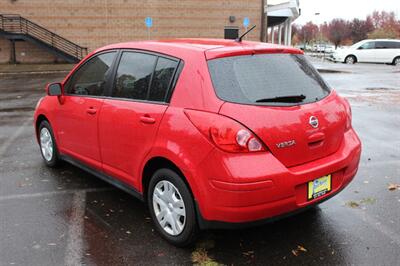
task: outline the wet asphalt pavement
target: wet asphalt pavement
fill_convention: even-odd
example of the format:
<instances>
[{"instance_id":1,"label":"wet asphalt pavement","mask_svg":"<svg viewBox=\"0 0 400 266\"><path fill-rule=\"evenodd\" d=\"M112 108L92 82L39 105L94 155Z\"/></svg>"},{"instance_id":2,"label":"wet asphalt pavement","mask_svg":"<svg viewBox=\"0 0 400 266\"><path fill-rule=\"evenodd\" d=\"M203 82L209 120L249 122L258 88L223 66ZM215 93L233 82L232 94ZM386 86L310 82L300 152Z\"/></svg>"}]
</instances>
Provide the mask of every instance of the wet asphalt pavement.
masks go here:
<instances>
[{"instance_id":1,"label":"wet asphalt pavement","mask_svg":"<svg viewBox=\"0 0 400 266\"><path fill-rule=\"evenodd\" d=\"M338 92L350 100L353 112L353 124L363 143L363 153L359 171L353 182L340 194L310 211L263 226L244 230L228 231L219 230L203 232L195 247L183 249L176 248L163 241L153 229L146 207L135 198L66 163L58 169L48 169L42 161L32 126L32 115L36 102L44 93L44 83L60 80L66 74L16 75L0 76L0 265L140 265L210 263L215 262L228 265L256 264L265 265L400 265L400 189L389 190L389 184L400 184L400 68L384 65L348 65L316 62L317 67L339 70L346 73L328 73L322 75Z\"/></svg>"}]
</instances>

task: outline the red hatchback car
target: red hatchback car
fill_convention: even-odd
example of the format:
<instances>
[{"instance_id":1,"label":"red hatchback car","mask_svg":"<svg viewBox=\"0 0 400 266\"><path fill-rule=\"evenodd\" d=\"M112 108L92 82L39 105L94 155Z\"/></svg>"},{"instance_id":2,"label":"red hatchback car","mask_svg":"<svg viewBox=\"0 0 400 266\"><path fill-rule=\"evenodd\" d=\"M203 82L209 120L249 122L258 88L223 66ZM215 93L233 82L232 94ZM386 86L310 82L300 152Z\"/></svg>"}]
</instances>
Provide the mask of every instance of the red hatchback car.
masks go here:
<instances>
[{"instance_id":1,"label":"red hatchback car","mask_svg":"<svg viewBox=\"0 0 400 266\"><path fill-rule=\"evenodd\" d=\"M176 40L121 43L100 48L81 61L61 83L47 85L47 96L39 100L34 117L37 137L45 163L52 168L61 160L69 162L130 193L147 202L156 228L165 239L179 247L194 241L198 229L235 227L257 224L305 209L331 197L347 186L357 172L361 150L361 143L351 124L351 110L348 102L331 89L298 49L256 42L204 39L178 39Z\"/></svg>"}]
</instances>

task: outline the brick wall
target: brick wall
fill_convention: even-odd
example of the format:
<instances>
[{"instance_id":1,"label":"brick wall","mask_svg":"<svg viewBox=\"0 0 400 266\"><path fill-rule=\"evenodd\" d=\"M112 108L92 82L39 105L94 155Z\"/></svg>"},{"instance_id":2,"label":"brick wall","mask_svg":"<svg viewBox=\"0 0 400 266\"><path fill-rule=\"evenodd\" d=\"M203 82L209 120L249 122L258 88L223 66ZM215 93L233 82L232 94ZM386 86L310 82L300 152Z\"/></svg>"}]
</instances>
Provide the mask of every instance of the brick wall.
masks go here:
<instances>
[{"instance_id":1,"label":"brick wall","mask_svg":"<svg viewBox=\"0 0 400 266\"><path fill-rule=\"evenodd\" d=\"M148 38L148 34L144 21L145 17L149 16L153 17L153 26L150 31L151 38L155 39L183 37L198 37L223 38L224 26L240 26L240 33L244 30L242 23L244 17L250 17L250 23L259 26L246 38L252 40L259 40L260 32L261 0L67 0L0 0L1 8L0 12L6 14L19 14L80 45L87 47L91 50L112 43L133 40L142 40ZM230 24L228 16L236 16L236 22Z\"/></svg>"},{"instance_id":2,"label":"brick wall","mask_svg":"<svg viewBox=\"0 0 400 266\"><path fill-rule=\"evenodd\" d=\"M10 60L10 51L11 47L10 45L10 41L6 40L7 39L0 38L0 63L8 63Z\"/></svg>"},{"instance_id":3,"label":"brick wall","mask_svg":"<svg viewBox=\"0 0 400 266\"><path fill-rule=\"evenodd\" d=\"M17 63L61 63L65 61L52 54L42 48L25 41L16 41L15 43L16 55L16 59ZM9 63L11 60L11 44L9 40L0 37L0 63Z\"/></svg>"}]
</instances>

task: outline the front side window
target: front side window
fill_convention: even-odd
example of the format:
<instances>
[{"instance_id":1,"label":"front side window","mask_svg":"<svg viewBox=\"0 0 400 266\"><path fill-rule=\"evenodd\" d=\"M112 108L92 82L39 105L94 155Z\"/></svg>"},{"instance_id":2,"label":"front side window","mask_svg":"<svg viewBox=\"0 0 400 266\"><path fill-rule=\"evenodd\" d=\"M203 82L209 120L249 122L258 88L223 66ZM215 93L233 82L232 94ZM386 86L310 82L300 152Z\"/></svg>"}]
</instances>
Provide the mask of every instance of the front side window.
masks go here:
<instances>
[{"instance_id":1,"label":"front side window","mask_svg":"<svg viewBox=\"0 0 400 266\"><path fill-rule=\"evenodd\" d=\"M114 52L110 52L101 54L93 57L81 67L74 73L66 84L65 89L67 94L78 95L101 96L105 95L106 91L106 84L111 71L111 67L116 54L115 50Z\"/></svg>"},{"instance_id":2,"label":"front side window","mask_svg":"<svg viewBox=\"0 0 400 266\"><path fill-rule=\"evenodd\" d=\"M308 103L317 101L323 98L329 94L330 89L312 65L307 61L303 55L289 54L257 54L253 55L234 56L216 59L208 61L209 70L214 88L218 97L225 101L245 104L260 105L293 105L293 103Z\"/></svg>"},{"instance_id":3,"label":"front side window","mask_svg":"<svg viewBox=\"0 0 400 266\"><path fill-rule=\"evenodd\" d=\"M375 42L367 42L365 43L358 48L360 49L375 49Z\"/></svg>"},{"instance_id":4,"label":"front side window","mask_svg":"<svg viewBox=\"0 0 400 266\"><path fill-rule=\"evenodd\" d=\"M123 52L118 68L113 92L112 97L145 100L147 97L152 74L154 69L157 58L156 56L142 53L128 52Z\"/></svg>"}]
</instances>

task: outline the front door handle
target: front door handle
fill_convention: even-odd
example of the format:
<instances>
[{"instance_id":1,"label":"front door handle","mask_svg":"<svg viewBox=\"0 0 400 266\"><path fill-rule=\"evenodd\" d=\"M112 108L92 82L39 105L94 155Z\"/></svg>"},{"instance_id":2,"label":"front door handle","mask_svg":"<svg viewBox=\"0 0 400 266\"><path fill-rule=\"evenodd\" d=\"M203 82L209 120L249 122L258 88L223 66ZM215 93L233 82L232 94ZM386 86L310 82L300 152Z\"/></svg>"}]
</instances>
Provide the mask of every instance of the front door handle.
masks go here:
<instances>
[{"instance_id":1,"label":"front door handle","mask_svg":"<svg viewBox=\"0 0 400 266\"><path fill-rule=\"evenodd\" d=\"M93 108L95 107L90 107L87 109L87 113L93 115L97 113L97 109Z\"/></svg>"},{"instance_id":2,"label":"front door handle","mask_svg":"<svg viewBox=\"0 0 400 266\"><path fill-rule=\"evenodd\" d=\"M147 124L154 124L156 120L148 115L143 115L145 116L141 116L140 119L141 122Z\"/></svg>"}]
</instances>

